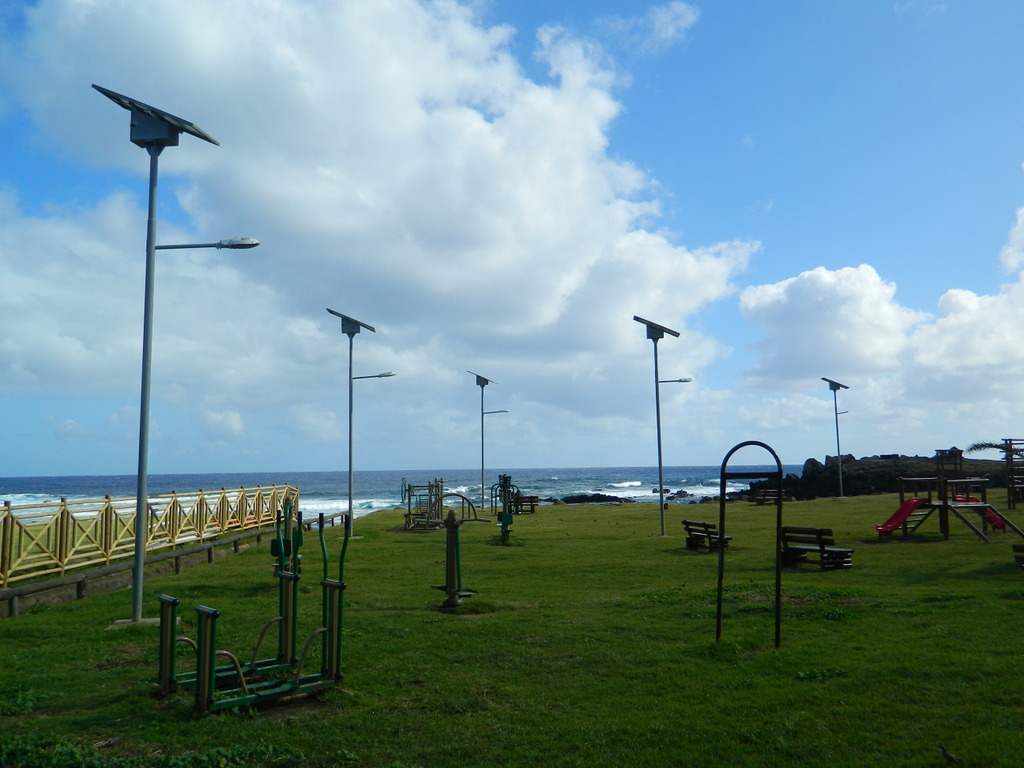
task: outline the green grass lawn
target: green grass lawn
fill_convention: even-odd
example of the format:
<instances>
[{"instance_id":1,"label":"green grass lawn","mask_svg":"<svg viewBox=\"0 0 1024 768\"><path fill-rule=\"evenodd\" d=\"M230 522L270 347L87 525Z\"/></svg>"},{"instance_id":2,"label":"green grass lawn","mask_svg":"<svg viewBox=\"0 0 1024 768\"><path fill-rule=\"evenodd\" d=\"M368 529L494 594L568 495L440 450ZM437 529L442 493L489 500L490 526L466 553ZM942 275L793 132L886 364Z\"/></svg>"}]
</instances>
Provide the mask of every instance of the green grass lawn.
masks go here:
<instances>
[{"instance_id":1,"label":"green grass lawn","mask_svg":"<svg viewBox=\"0 0 1024 768\"><path fill-rule=\"evenodd\" d=\"M454 614L438 611L444 595L431 587L444 582L444 533L405 533L400 510L383 511L358 520L345 565L344 691L256 712L246 709L196 719L186 696L160 701L149 696L157 672L157 629L143 626L107 632L108 624L129 614L130 593L123 590L1 621L0 765L191 766L356 766L395 768L458 766L940 766L942 743L967 766L1020 766L1024 760L1024 672L1020 637L1024 619L1024 573L1012 560L1010 535L995 535L987 545L954 519L949 541L942 540L932 518L908 541L878 542L874 528L898 507L895 495L786 503L785 524L832 527L838 543L855 548L852 571L822 572L812 565L783 571L782 648L774 649L774 507L729 504L722 642L715 643L716 555L685 550L681 518L718 520L718 504L669 507L669 537L660 537L656 505L543 507L514 521L511 546L497 546L494 524L467 523L461 528L463 585L479 592ZM248 658L262 623L276 614L277 596L267 544L207 565L146 580L146 615L155 616L160 592L180 598L181 632L194 636L197 603L220 609L219 646ZM320 553L313 534L306 537L300 637L310 634L319 621ZM327 530L332 557L340 551L340 527Z\"/></svg>"}]
</instances>

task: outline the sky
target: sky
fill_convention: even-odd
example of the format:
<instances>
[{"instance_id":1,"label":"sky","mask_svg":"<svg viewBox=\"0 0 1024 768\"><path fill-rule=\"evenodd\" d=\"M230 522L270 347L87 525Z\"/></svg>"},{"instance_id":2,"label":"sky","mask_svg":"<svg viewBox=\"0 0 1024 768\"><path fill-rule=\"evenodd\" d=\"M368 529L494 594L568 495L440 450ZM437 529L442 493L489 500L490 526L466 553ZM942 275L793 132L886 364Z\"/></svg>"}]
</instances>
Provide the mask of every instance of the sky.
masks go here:
<instances>
[{"instance_id":1,"label":"sky","mask_svg":"<svg viewBox=\"0 0 1024 768\"><path fill-rule=\"evenodd\" d=\"M1024 4L1011 0L762 0L645 2L618 0L37 0L2 4L0 29L0 476L134 474L137 460L149 161L129 139L129 113L90 87L95 83L187 119L221 142L218 147L186 134L159 157L157 243L189 245L248 235L262 241L254 250L182 249L157 252L149 468L152 473L344 470L347 466L349 340L328 307L372 326L352 339L353 375L397 374L353 381L353 464L357 470L479 467L483 418L488 468L656 465L654 347L635 314L676 331L657 343L660 379L660 398L664 465L717 465L739 442L763 441L788 465L836 454L838 418L841 453L933 455L936 449L1023 436L1024 220ZM762 449L744 449L743 463L770 463ZM836 400L822 376L846 384ZM470 370L494 382L481 390Z\"/></svg>"}]
</instances>

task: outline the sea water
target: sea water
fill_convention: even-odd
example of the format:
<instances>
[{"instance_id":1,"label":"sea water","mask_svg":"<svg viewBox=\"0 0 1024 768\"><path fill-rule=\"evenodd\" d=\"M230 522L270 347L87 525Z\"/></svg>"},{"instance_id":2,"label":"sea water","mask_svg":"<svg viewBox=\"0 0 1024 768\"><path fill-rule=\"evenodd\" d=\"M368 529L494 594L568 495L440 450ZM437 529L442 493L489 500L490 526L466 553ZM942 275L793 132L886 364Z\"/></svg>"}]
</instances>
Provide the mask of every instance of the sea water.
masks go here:
<instances>
[{"instance_id":1,"label":"sea water","mask_svg":"<svg viewBox=\"0 0 1024 768\"><path fill-rule=\"evenodd\" d=\"M658 467L487 469L484 501L489 504L491 484L497 483L499 474L510 475L512 483L525 495L536 496L542 500L561 499L570 495L600 493L641 502L656 502L658 497ZM269 473L226 473L149 475L147 491L153 496L174 492L189 493L287 484L299 488L303 515L330 514L348 510L348 472L273 472ZM477 469L354 471L352 488L353 504L356 517L381 509L404 506L402 490L405 484L422 486L438 479L443 480L445 492L463 494L476 503L481 500L481 471ZM0 502L6 501L14 506L55 502L62 498L72 501L135 497L136 475L72 476L0 478ZM677 505L719 495L720 488L720 466L672 466L662 468L666 493L686 492L687 497L668 501ZM729 472L770 472L774 467L729 465ZM746 490L748 483L730 481L725 488L727 492ZM784 473L800 474L799 466L783 466Z\"/></svg>"}]
</instances>

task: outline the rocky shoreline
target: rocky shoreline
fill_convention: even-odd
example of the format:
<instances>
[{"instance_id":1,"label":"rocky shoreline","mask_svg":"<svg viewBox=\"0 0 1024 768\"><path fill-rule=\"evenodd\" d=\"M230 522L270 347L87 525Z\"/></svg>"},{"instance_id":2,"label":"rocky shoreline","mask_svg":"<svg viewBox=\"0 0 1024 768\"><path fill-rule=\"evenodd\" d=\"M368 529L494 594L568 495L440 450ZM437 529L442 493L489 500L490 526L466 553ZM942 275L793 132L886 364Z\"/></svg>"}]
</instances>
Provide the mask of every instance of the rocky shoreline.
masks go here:
<instances>
[{"instance_id":1,"label":"rocky shoreline","mask_svg":"<svg viewBox=\"0 0 1024 768\"><path fill-rule=\"evenodd\" d=\"M935 477L939 470L936 458L891 454L857 458L852 455L842 456L843 496L871 495L897 492L899 477ZM800 475L789 473L783 479L783 497L792 500L805 500L838 496L838 459L829 455L823 463L811 457L805 461ZM990 488L1001 488L1006 486L1006 466L1005 461L963 458L961 476L988 478ZM554 504L591 504L636 503L632 499L597 492L567 496L561 499L549 498L542 501ZM749 490L730 493L726 495L727 501L754 501L763 490L775 488L770 480L751 483ZM680 504L714 503L720 500L718 496L694 497L684 491L671 492L666 488L665 501Z\"/></svg>"},{"instance_id":2,"label":"rocky shoreline","mask_svg":"<svg viewBox=\"0 0 1024 768\"><path fill-rule=\"evenodd\" d=\"M869 495L898 492L898 478L935 477L940 473L937 457L910 456L890 454L855 459L853 455L844 455L841 462L843 477L843 496ZM838 459L830 456L824 463L812 458L805 460L800 477L792 473L785 476L783 482L784 497L796 500L838 496ZM962 469L951 476L988 479L990 488L1006 487L1006 465L1004 461L962 458ZM772 486L768 480L751 484L750 496Z\"/></svg>"}]
</instances>

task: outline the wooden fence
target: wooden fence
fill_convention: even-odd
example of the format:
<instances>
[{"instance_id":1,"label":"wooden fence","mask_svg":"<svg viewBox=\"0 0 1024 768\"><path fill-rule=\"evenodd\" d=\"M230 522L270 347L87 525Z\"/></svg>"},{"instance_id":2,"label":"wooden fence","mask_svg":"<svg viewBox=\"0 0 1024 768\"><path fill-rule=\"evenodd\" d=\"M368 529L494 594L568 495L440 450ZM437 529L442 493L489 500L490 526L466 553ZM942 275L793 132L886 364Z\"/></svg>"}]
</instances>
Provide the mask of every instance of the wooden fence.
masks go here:
<instances>
[{"instance_id":1,"label":"wooden fence","mask_svg":"<svg viewBox=\"0 0 1024 768\"><path fill-rule=\"evenodd\" d=\"M65 574L70 569L105 566L134 554L136 503L135 497L114 499L106 495L104 499L14 506L5 501L0 514L0 586L7 587L26 580ZM266 527L274 524L280 509L287 503L298 509L299 490L286 484L266 487L166 495L149 497L146 545L146 552L204 541L228 532Z\"/></svg>"}]
</instances>

